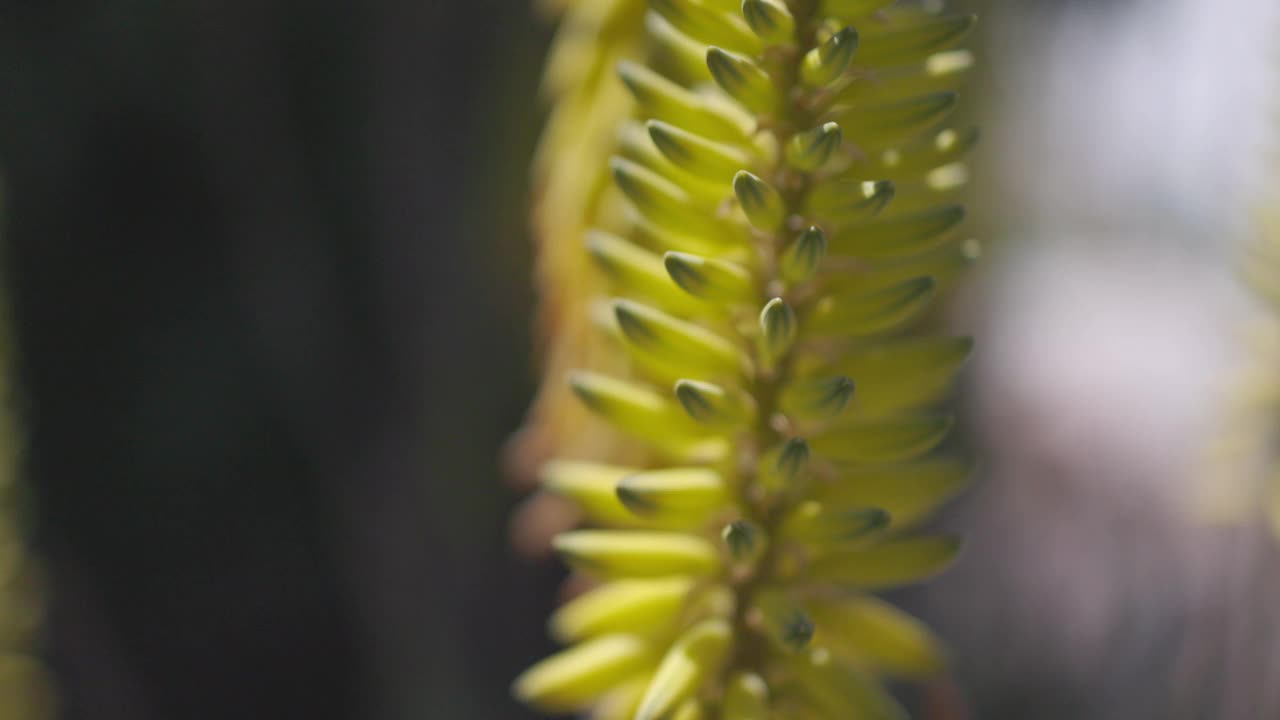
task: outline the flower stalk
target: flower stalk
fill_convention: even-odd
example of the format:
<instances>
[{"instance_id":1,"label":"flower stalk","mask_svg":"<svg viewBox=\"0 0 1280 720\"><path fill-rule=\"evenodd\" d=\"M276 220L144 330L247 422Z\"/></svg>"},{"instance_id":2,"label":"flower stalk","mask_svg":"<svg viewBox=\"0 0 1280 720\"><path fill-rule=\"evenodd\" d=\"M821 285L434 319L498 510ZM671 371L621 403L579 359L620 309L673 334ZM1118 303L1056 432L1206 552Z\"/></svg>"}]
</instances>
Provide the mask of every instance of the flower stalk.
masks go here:
<instances>
[{"instance_id":1,"label":"flower stalk","mask_svg":"<svg viewBox=\"0 0 1280 720\"><path fill-rule=\"evenodd\" d=\"M944 399L970 345L967 339L927 335L925 319L938 294L975 255L974 244L954 235L963 212L955 202L966 130L949 127L965 52L956 49L974 19L864 0L652 0L647 21L655 47L652 66L623 62L618 73L635 100L638 118L620 130L619 154L609 162L622 214L611 227L588 234L587 247L617 295L597 302L596 325L627 361L621 370L571 372L569 385L587 409L637 445L615 462L557 460L543 468L543 487L577 502L591 528L564 532L553 543L571 567L599 584L561 609L551 623L557 637L577 644L529 669L515 684L516 695L546 712L588 711L599 720L904 717L903 711L878 682L885 675L922 676L939 670L942 654L925 628L869 593L929 578L955 558L960 542L949 536L913 535L910 528L964 485L969 463L938 451L953 422L931 409ZM654 69L675 66L679 82ZM683 62L700 54L701 72Z\"/></svg>"}]
</instances>

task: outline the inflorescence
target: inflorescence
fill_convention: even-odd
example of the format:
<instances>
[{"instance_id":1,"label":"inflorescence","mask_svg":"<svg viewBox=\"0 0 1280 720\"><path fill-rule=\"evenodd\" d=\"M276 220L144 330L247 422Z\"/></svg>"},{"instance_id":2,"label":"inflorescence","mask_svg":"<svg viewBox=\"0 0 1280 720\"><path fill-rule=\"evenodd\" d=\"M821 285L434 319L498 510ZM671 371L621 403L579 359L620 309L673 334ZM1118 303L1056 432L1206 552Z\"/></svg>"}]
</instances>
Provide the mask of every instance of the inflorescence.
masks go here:
<instances>
[{"instance_id":1,"label":"inflorescence","mask_svg":"<svg viewBox=\"0 0 1280 720\"><path fill-rule=\"evenodd\" d=\"M973 60L960 46L975 18L869 0L651 0L644 21L653 62L622 62L616 70L639 110L621 129L610 174L626 220L619 228L587 232L585 246L615 295L592 304L592 320L627 358L620 368L572 371L567 384L587 409L644 448L614 462L556 459L542 467L543 488L576 501L589 527L559 534L553 545L576 572L597 583L551 617L551 633L571 647L533 666L514 683L517 696L545 712L589 711L598 720L898 718L905 713L879 683L882 676L928 676L942 667L943 654L925 627L870 593L924 579L948 565L960 547L953 536L912 534L914 526L965 484L971 467L965 457L939 451L953 420L937 411L971 349L970 339L927 334L927 315L936 298L977 255L976 243L955 234L965 212L954 199L968 176L963 161L977 131L951 126L957 87Z\"/></svg>"}]
</instances>

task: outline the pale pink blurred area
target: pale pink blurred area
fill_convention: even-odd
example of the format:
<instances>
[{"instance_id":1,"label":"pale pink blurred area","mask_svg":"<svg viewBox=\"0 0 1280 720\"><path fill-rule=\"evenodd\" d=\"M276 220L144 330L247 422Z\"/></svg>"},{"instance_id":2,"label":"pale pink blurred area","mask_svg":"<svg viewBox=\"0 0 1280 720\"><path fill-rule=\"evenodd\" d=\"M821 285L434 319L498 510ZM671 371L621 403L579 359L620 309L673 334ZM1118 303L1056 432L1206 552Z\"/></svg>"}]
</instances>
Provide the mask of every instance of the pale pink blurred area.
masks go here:
<instances>
[{"instance_id":1,"label":"pale pink blurred area","mask_svg":"<svg viewBox=\"0 0 1280 720\"><path fill-rule=\"evenodd\" d=\"M1280 552L1258 516L1246 512L1233 523L1210 522L1201 508L1208 478L1205 457L1222 420L1231 381L1251 359L1242 336L1259 311L1238 273L1280 141L1280 55L1273 40L1280 28L1280 4L1273 0L1097 2L984 2L979 119L984 129L974 200L986 250L983 265L953 306L953 324L978 338L964 393L972 443L983 463L974 489L943 521L970 538L960 564L935 583L909 594L949 642L973 716L1087 720L1118 718L1245 720L1280 717Z\"/></svg>"},{"instance_id":2,"label":"pale pink blurred area","mask_svg":"<svg viewBox=\"0 0 1280 720\"><path fill-rule=\"evenodd\" d=\"M1088 491L1108 494L1117 504L1138 504L1152 512L1180 513L1202 455L1201 443L1214 432L1223 379L1241 360L1234 323L1247 303L1229 268L1196 258L1139 247L1124 237L1094 236L1035 246L1009 246L1007 255L993 257L978 332L983 340L972 378L977 392L977 429L986 445L1011 458L1027 458L1071 472L1073 483Z\"/></svg>"},{"instance_id":3,"label":"pale pink blurred area","mask_svg":"<svg viewBox=\"0 0 1280 720\"><path fill-rule=\"evenodd\" d=\"M1277 115L1275 92L1280 54L1272 40L1280 30L1280 4L1270 0L1076 0L1069 2L993 0L984 4L981 66L986 73L982 122L987 139L982 150L983 168L979 178L991 208L1007 226L1122 233L1124 244L1153 244L1169 251L1178 246L1221 247L1244 232L1262 173L1261 150L1270 144ZM1057 242L1079 243L1079 236L1062 236ZM1184 238L1149 232L1156 227Z\"/></svg>"},{"instance_id":4,"label":"pale pink blurred area","mask_svg":"<svg viewBox=\"0 0 1280 720\"><path fill-rule=\"evenodd\" d=\"M1243 518L1235 527L1209 523L1195 508L1207 440L1213 433L1224 379L1240 359L1231 321L1248 306L1229 272L1170 254L1142 253L1122 240L1103 246L1082 243L1010 247L988 259L983 292L972 308L980 341L970 372L970 425L983 467L974 490L950 518L970 539L960 565L924 591L930 614L952 644L967 685L977 694L1009 699L1030 688L1059 704L1034 718L1100 718L1251 717L1263 699L1279 713L1270 681L1280 659L1280 636L1272 628L1276 559L1271 538ZM1228 715L1227 684L1249 697L1244 714ZM1222 673L1231 662L1244 664L1245 672Z\"/></svg>"}]
</instances>

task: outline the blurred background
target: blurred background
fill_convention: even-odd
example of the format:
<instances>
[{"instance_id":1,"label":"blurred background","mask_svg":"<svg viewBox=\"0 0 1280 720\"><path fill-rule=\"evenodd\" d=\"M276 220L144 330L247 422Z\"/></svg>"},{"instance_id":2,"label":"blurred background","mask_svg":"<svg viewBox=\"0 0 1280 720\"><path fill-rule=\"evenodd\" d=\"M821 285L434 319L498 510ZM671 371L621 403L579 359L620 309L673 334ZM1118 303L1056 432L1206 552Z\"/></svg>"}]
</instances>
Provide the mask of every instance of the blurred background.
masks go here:
<instances>
[{"instance_id":1,"label":"blurred background","mask_svg":"<svg viewBox=\"0 0 1280 720\"><path fill-rule=\"evenodd\" d=\"M0 173L4 187L4 276L11 295L23 471L32 490L33 545L46 563L49 607L43 652L57 679L64 718L532 718L508 697L511 677L553 647L542 632L562 571L509 550L507 520L519 496L503 483L498 456L535 390L527 167L543 116L537 78L552 24L522 1L290 0L28 2L0 1ZM1265 196L1277 117L1279 5L1272 0L970 0L983 17L974 45L983 69L965 100L986 138L975 164L972 232L985 240L985 262L949 309L952 325L979 337L961 400L984 471L974 490L941 520L971 537L963 562L938 581L896 597L932 621L952 647L957 691L971 718L1237 720L1280 717L1280 624L1276 542L1249 511L1222 525L1193 511L1232 375L1251 359L1240 335L1258 313L1237 269Z\"/></svg>"}]
</instances>

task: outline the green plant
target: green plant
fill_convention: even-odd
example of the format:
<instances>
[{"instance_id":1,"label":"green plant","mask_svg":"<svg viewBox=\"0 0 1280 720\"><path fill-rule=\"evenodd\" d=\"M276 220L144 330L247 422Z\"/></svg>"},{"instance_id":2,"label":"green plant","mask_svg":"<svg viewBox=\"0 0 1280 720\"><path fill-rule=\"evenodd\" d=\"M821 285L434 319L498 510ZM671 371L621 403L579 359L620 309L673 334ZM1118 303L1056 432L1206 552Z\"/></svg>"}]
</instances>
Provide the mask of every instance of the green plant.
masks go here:
<instances>
[{"instance_id":1,"label":"green plant","mask_svg":"<svg viewBox=\"0 0 1280 720\"><path fill-rule=\"evenodd\" d=\"M1233 376L1225 401L1219 429L1207 448L1202 483L1191 503L1195 511L1213 521L1223 521L1234 524L1259 520L1269 525L1273 533L1280 537L1280 377L1276 370L1280 357L1280 213L1275 202L1280 188L1280 171L1271 173L1272 191L1254 229L1256 237L1247 247L1239 276L1252 292L1261 311L1248 328L1246 366Z\"/></svg>"},{"instance_id":2,"label":"green plant","mask_svg":"<svg viewBox=\"0 0 1280 720\"><path fill-rule=\"evenodd\" d=\"M545 379L523 430L512 445L512 466L518 476L526 476L551 454L603 448L613 443L594 428L595 424L563 391L562 374L571 368L606 363L615 350L589 326L588 305L603 289L600 279L591 272L589 258L579 242L588 227L610 224L605 216L611 214L607 160L614 149L617 129L630 115L634 106L612 69L621 61L643 57L649 44L643 28L644 0L571 0L558 9L563 16L546 64L541 92L552 105L531 170L535 189L532 217L533 230L539 249L534 275L540 299L537 324L544 341Z\"/></svg>"},{"instance_id":3,"label":"green plant","mask_svg":"<svg viewBox=\"0 0 1280 720\"><path fill-rule=\"evenodd\" d=\"M929 577L949 563L960 547L956 537L912 534L912 527L963 486L970 471L966 459L934 451L951 429L952 419L931 409L944 399L971 346L969 340L925 333L927 309L976 254L976 245L954 234L965 213L954 197L967 176L961 161L977 133L947 127L971 54L958 49L974 18L863 0L650 0L644 63L623 61L617 73L635 101L637 119L623 122L609 167L614 181L584 214L603 228L586 233L586 249L615 295L589 302L590 318L618 350L595 369L570 372L567 384L584 407L631 441L610 442L605 458L550 461L540 471L544 488L575 500L591 528L562 533L553 544L575 570L601 583L561 608L551 620L552 635L574 646L530 668L514 685L519 697L549 713L589 709L598 718L894 718L904 713L878 683L880 675L925 676L941 669L943 656L927 629L869 593Z\"/></svg>"},{"instance_id":4,"label":"green plant","mask_svg":"<svg viewBox=\"0 0 1280 720\"><path fill-rule=\"evenodd\" d=\"M43 615L37 562L26 550L21 518L25 496L19 483L18 468L19 434L12 409L11 364L11 347L7 306L0 301L0 720L43 720L54 715L52 686L46 670L34 656L33 652Z\"/></svg>"}]
</instances>

